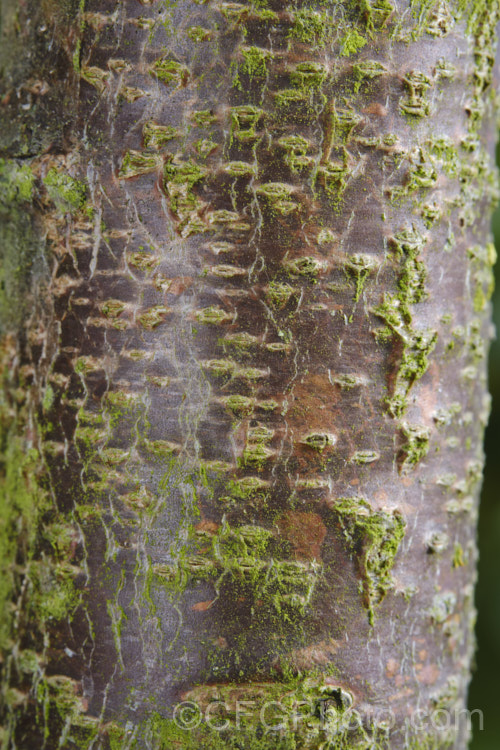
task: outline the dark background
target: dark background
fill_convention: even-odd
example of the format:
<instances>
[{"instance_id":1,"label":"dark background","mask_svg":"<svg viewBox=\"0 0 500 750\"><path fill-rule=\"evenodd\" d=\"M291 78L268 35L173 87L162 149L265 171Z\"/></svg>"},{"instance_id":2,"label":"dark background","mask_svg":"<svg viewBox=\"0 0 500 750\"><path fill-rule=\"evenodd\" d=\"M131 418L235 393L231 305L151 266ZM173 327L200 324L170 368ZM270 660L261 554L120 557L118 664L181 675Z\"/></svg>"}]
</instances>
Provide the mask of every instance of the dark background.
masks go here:
<instances>
[{"instance_id":1,"label":"dark background","mask_svg":"<svg viewBox=\"0 0 500 750\"><path fill-rule=\"evenodd\" d=\"M479 546L480 552L478 585L476 592L476 602L478 610L476 667L469 694L469 710L479 709L483 711L484 727L480 730L478 721L473 720L474 732L470 750L500 750L500 341L495 340L491 346L489 362L489 378L490 390L493 397L492 412L486 434L485 448L487 457L479 520ZM500 338L500 261L496 267L496 291L494 297L494 321ZM493 217L493 228L497 250L500 258L500 208ZM497 162L500 166L500 146L497 150Z\"/></svg>"}]
</instances>

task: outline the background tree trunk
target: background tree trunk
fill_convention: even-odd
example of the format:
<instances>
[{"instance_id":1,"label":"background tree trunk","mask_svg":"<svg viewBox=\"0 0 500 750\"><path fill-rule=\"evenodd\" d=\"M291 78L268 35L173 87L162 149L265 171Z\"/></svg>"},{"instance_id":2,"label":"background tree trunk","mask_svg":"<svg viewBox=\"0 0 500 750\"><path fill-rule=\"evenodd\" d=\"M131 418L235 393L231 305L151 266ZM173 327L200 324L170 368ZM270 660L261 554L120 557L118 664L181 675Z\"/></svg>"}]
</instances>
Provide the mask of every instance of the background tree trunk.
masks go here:
<instances>
[{"instance_id":1,"label":"background tree trunk","mask_svg":"<svg viewBox=\"0 0 500 750\"><path fill-rule=\"evenodd\" d=\"M488 412L484 373L494 252L489 240L489 215L497 193L493 164L495 97L492 84L498 3L371 0L298 4L88 0L78 6L52 0L38 7L4 3L2 22L11 62L4 66L2 192L5 198L2 431L6 512L1 530L5 561L3 648L4 748L464 748L468 733L464 705L473 643L476 502L482 469L482 435Z\"/></svg>"}]
</instances>

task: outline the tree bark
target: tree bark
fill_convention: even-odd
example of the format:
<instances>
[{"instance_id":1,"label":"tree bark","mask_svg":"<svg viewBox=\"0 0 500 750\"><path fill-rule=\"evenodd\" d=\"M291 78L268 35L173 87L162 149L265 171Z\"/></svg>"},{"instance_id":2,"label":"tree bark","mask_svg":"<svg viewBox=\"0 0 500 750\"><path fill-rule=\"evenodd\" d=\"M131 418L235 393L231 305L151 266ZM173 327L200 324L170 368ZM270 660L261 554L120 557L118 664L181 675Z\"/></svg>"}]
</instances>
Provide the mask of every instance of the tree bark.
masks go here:
<instances>
[{"instance_id":1,"label":"tree bark","mask_svg":"<svg viewBox=\"0 0 500 750\"><path fill-rule=\"evenodd\" d=\"M494 255L488 219L497 194L493 155L496 105L493 80L499 7L497 1L357 0L317 3L94 0L71 5L51 0L38 8L19 5L18 27L6 1L3 32L16 57L4 70L4 135L0 185L6 204L2 353L5 385L2 412L5 584L0 592L3 609L3 747L72 749L265 748L465 748L470 728L464 708L473 648L476 515L483 460L482 439L489 408L485 366Z\"/></svg>"}]
</instances>

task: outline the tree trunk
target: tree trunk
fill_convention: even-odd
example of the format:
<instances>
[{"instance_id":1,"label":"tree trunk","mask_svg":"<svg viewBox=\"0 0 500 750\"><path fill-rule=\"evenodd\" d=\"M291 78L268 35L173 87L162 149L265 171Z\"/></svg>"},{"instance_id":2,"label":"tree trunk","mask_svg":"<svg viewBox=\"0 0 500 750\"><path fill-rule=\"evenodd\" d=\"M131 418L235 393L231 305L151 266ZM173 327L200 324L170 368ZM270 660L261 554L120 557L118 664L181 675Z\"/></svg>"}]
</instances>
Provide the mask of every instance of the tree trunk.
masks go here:
<instances>
[{"instance_id":1,"label":"tree trunk","mask_svg":"<svg viewBox=\"0 0 500 750\"><path fill-rule=\"evenodd\" d=\"M498 2L489 0L351 0L311 3L124 0L48 1L40 6L4 1L2 20L5 44L1 192L5 199L2 358L5 364L2 418L4 513L0 530L6 574L0 593L3 607L3 748L21 749L300 748L465 748L470 726L464 708L473 647L476 514L488 407L485 364L494 255L488 222L497 191L493 162L496 98L492 87Z\"/></svg>"}]
</instances>

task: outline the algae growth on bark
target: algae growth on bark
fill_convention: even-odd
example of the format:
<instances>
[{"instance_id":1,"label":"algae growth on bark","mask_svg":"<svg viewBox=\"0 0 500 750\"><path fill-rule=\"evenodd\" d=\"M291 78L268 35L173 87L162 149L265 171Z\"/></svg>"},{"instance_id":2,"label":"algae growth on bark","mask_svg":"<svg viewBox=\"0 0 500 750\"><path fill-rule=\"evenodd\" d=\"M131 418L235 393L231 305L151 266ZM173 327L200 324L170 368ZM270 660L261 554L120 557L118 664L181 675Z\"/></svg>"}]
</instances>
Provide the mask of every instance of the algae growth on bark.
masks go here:
<instances>
[{"instance_id":1,"label":"algae growth on bark","mask_svg":"<svg viewBox=\"0 0 500 750\"><path fill-rule=\"evenodd\" d=\"M497 0L357 0L220 2L216 0L48 0L40 5L6 0L2 8L2 130L0 172L2 206L2 523L2 748L164 750L168 748L358 750L465 748L470 727L463 710L473 649L476 514L483 459L482 437L489 410L485 373L494 255L488 220L498 194L493 155L498 101L494 86Z\"/></svg>"}]
</instances>

